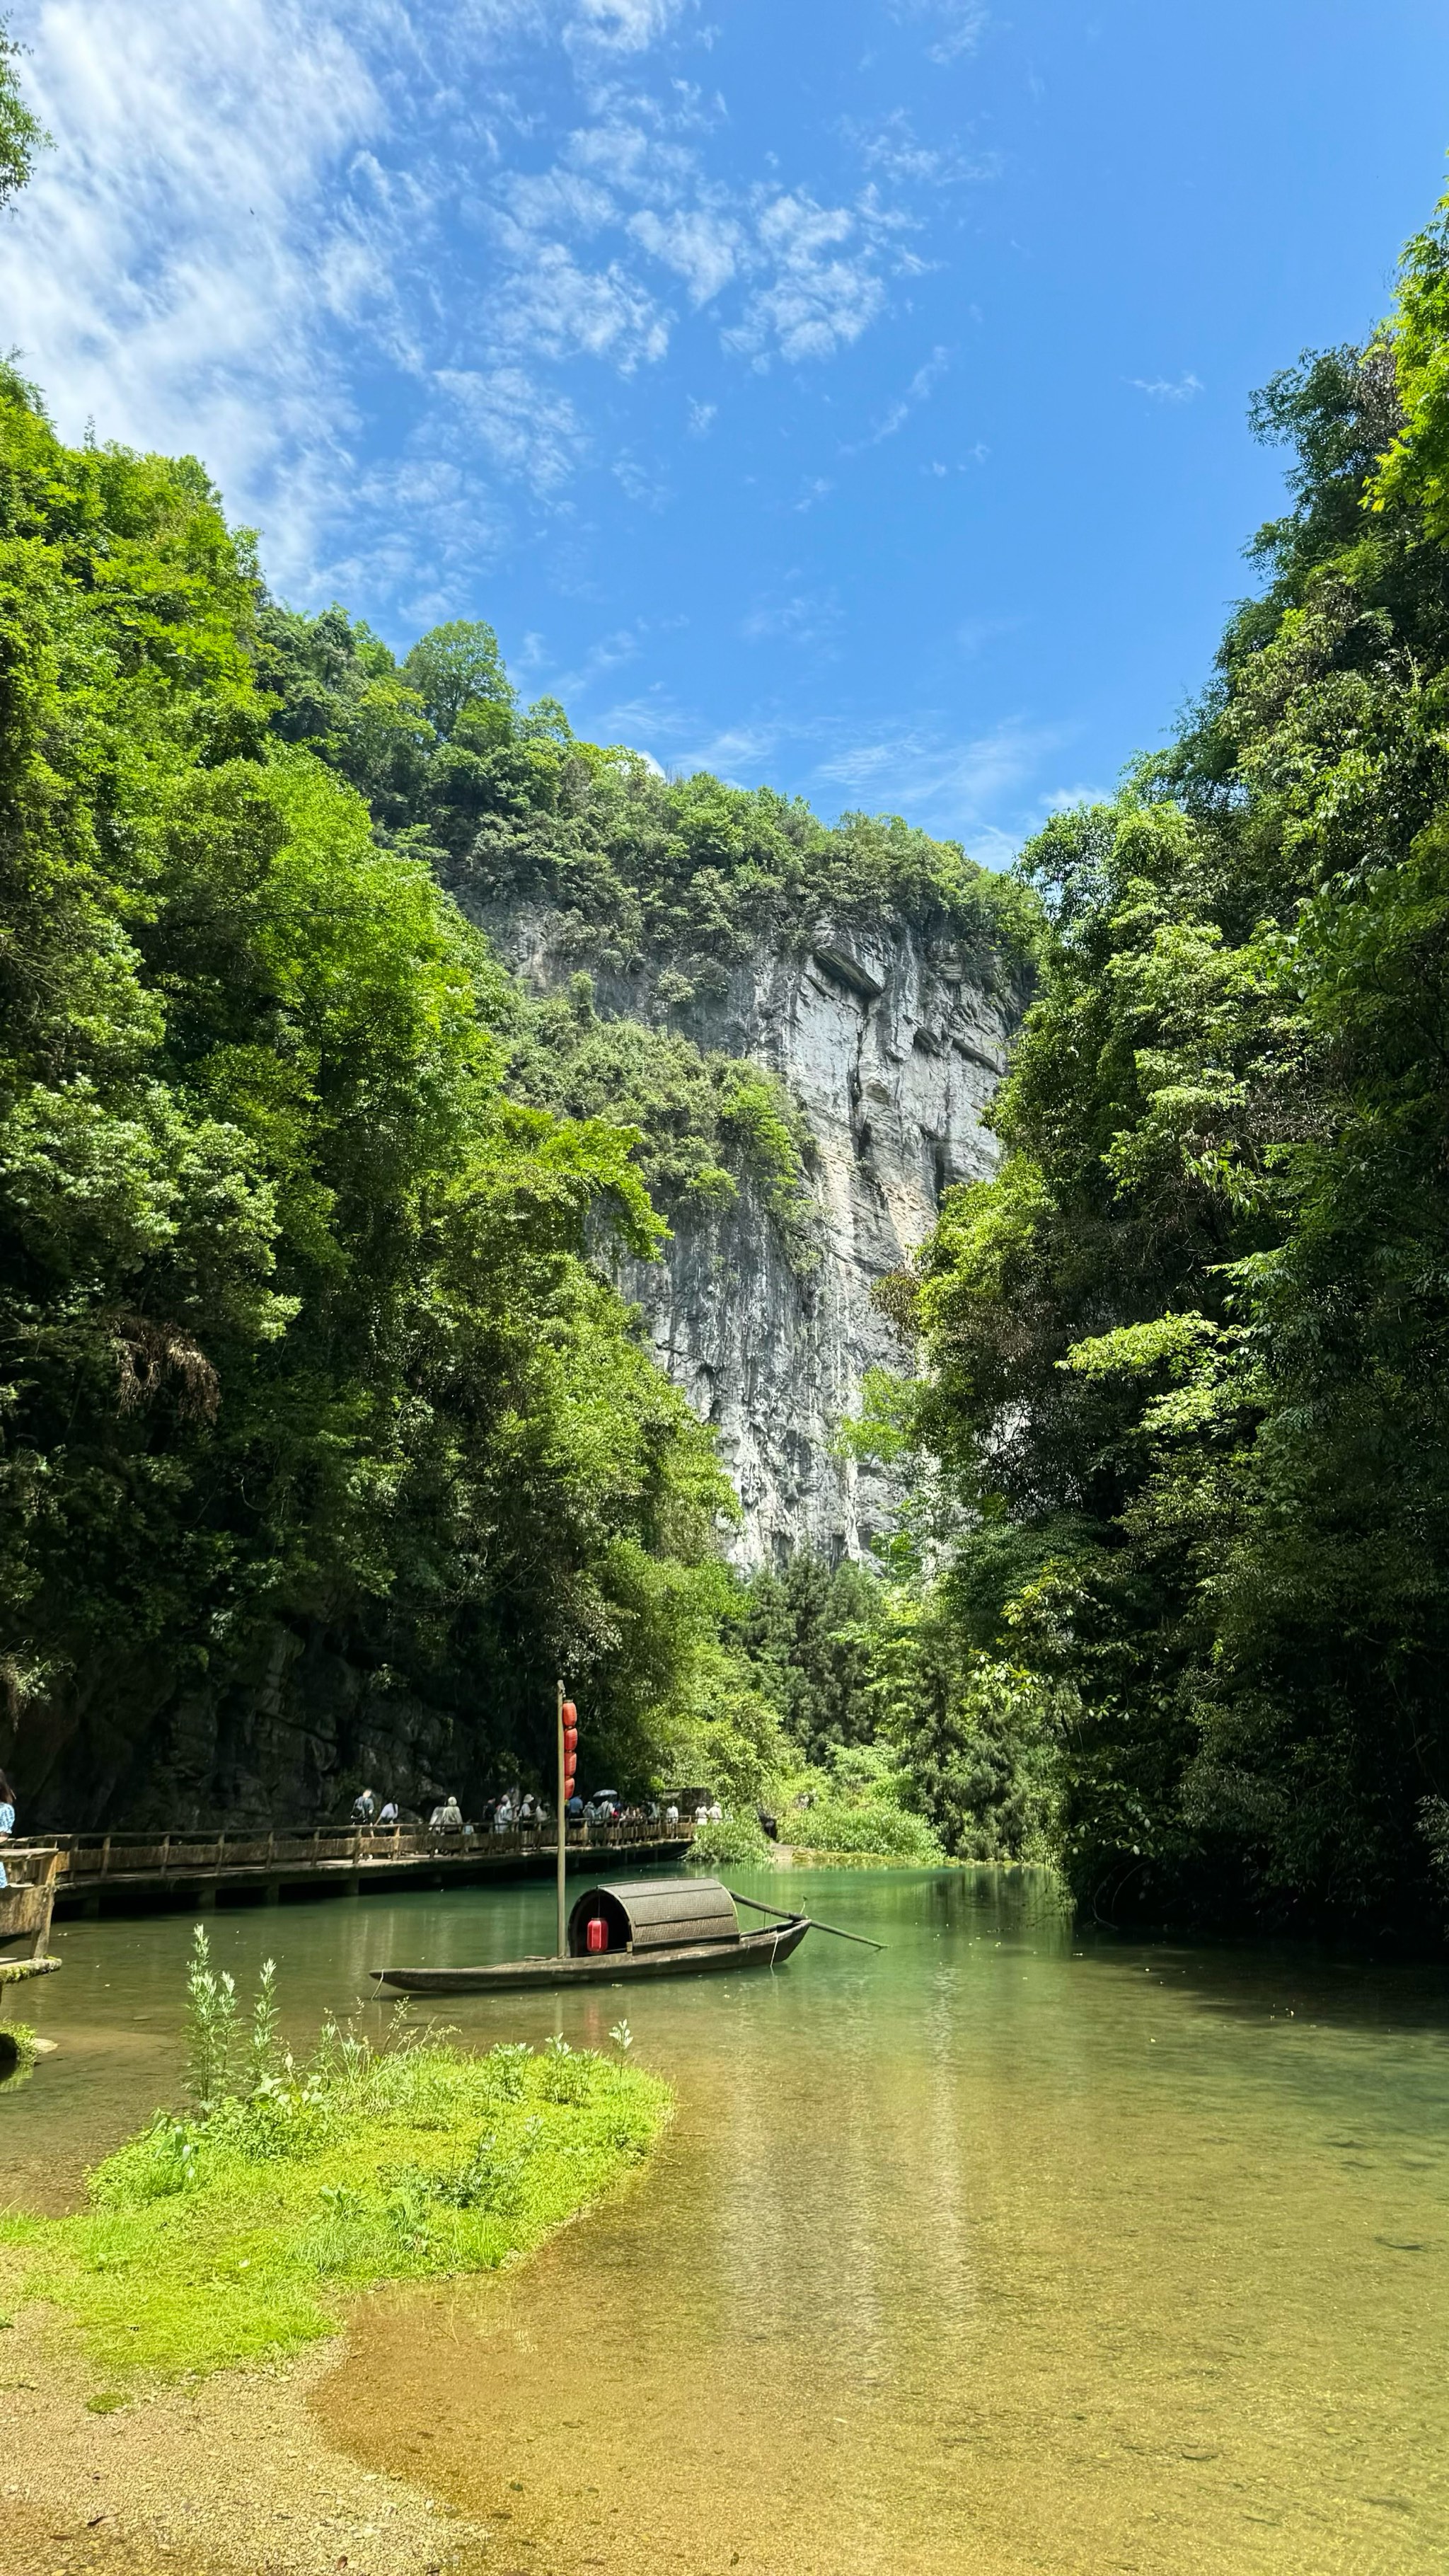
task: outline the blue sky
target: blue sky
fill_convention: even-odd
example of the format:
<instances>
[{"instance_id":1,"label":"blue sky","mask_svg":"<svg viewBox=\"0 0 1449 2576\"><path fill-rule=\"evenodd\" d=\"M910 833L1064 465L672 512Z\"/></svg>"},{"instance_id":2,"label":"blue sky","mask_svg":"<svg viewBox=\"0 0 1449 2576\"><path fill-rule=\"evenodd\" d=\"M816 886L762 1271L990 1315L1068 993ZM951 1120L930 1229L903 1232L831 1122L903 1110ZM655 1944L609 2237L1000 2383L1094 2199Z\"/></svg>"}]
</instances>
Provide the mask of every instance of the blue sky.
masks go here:
<instances>
[{"instance_id":1,"label":"blue sky","mask_svg":"<svg viewBox=\"0 0 1449 2576\"><path fill-rule=\"evenodd\" d=\"M399 645L445 615L491 618L524 692L559 694L581 732L808 795L820 810L894 809L998 862L1058 803L1110 785L1204 679L1250 529L1276 504L1281 464L1247 437L1247 393L1302 347L1362 334L1387 305L1398 247L1439 193L1449 135L1449 17L1439 0L1106 0L1098 7L933 0L350 0L11 0L31 92L58 144L0 238L2 325L65 430L200 453L261 541L274 587L299 606L340 598Z\"/></svg>"}]
</instances>

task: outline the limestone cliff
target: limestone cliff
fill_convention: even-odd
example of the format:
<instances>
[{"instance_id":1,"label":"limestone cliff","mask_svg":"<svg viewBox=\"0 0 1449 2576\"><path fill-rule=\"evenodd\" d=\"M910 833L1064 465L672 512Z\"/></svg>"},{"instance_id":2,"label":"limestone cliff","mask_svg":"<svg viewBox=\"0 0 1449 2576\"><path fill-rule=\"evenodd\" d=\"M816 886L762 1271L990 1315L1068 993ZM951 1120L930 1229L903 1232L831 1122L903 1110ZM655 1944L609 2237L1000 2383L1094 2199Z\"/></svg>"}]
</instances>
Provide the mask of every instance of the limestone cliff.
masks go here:
<instances>
[{"instance_id":1,"label":"limestone cliff","mask_svg":"<svg viewBox=\"0 0 1449 2576\"><path fill-rule=\"evenodd\" d=\"M643 1307L659 1360L713 1425L745 1511L732 1551L743 1568L781 1561L802 1544L834 1557L862 1555L890 1519L896 1495L887 1472L834 1455L835 1428L853 1409L867 1367L900 1367L901 1350L869 1299L873 1282L901 1266L929 1231L944 1187L991 1171L997 1149L981 1115L1003 1071L1010 1010L950 933L894 924L815 923L811 936L757 946L746 959L695 986L644 958L594 974L596 1007L676 1029L702 1048L753 1059L784 1081L804 1112L813 1142L807 1177L818 1215L818 1259L807 1269L747 1186L733 1206L677 1218L674 1239L660 1265L625 1264L619 1285ZM556 988L578 964L555 913L474 907L502 957L535 993Z\"/></svg>"}]
</instances>

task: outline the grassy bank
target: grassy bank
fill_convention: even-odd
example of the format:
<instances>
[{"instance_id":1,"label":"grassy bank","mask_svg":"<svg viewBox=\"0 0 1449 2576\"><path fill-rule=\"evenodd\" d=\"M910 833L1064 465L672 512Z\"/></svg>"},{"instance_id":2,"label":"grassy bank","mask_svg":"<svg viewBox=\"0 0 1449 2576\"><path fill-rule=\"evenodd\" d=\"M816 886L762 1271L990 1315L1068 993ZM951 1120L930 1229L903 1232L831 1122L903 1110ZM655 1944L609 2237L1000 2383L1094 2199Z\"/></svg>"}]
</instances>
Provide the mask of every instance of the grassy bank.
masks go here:
<instances>
[{"instance_id":1,"label":"grassy bank","mask_svg":"<svg viewBox=\"0 0 1449 2576\"><path fill-rule=\"evenodd\" d=\"M299 2064L277 2047L275 2006L268 1976L244 2047L237 2046L230 1981L212 1976L202 1947L192 1975L192 2109L183 2117L161 2114L92 2173L86 2210L58 2221L13 2216L0 2223L10 2297L44 2297L79 2334L92 2361L122 2388L138 2373L195 2374L282 2357L337 2330L343 2299L378 2283L486 2270L529 2250L644 2155L670 2114L669 2088L626 2062L553 2044L540 2053L512 2045L475 2056L397 2019L382 2047L328 2023L309 2059Z\"/></svg>"}]
</instances>

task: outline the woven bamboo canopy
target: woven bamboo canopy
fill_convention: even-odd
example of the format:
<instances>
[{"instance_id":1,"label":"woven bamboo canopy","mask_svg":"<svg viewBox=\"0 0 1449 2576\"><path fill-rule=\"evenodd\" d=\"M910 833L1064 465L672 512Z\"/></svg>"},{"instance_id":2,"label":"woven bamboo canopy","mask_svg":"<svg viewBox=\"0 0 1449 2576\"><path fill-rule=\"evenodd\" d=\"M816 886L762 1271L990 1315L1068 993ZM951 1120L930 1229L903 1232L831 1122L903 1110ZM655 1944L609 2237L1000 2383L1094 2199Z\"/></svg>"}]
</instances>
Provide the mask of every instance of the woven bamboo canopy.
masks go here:
<instances>
[{"instance_id":1,"label":"woven bamboo canopy","mask_svg":"<svg viewBox=\"0 0 1449 2576\"><path fill-rule=\"evenodd\" d=\"M729 1891L712 1876L686 1879L647 1879L610 1882L585 1890L576 1901L569 1916L568 1945L571 1956L582 1956L588 1953L588 1922L602 1918L607 1930L606 1949L639 1951L687 1944L737 1942L740 1937L738 1918Z\"/></svg>"}]
</instances>

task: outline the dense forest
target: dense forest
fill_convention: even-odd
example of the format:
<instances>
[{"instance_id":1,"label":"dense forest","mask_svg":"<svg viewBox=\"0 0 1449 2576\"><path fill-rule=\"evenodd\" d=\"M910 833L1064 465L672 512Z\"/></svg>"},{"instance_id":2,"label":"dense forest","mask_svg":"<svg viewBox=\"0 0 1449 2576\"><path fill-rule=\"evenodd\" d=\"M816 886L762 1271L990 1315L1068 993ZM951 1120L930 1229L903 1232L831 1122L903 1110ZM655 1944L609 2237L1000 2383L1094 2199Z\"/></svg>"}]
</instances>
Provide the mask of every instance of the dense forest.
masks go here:
<instances>
[{"instance_id":1,"label":"dense forest","mask_svg":"<svg viewBox=\"0 0 1449 2576\"><path fill-rule=\"evenodd\" d=\"M906 1428L931 1462L945 1557L928 1597L941 1636L928 1736L938 1799L987 1755L1084 1900L1106 1913L1432 1933L1449 1901L1449 1408L1449 199L1404 257L1396 314L1368 345L1304 356L1257 397L1254 426L1290 451L1290 504L1250 548L1263 585L1230 619L1212 681L1172 747L1136 766L1115 804L1056 818L1020 863L1046 914L1037 993L993 1115L1007 1158L993 1182L953 1192L914 1273L883 1292L919 1357Z\"/></svg>"},{"instance_id":2,"label":"dense forest","mask_svg":"<svg viewBox=\"0 0 1449 2576\"><path fill-rule=\"evenodd\" d=\"M542 1776L555 1671L586 1700L591 1759L632 1785L707 1778L739 1813L805 1798L816 1844L1050 1862L1098 1915L1439 1935L1449 1903L1449 1736L1443 1712L1449 1513L1449 1039L1449 200L1406 254L1395 313L1367 346L1305 356L1257 397L1253 425L1289 451L1289 505L1249 549L1258 577L1176 742L1131 769L1116 803L1059 815L1002 877L894 818L843 817L579 740L555 701L523 707L482 621L442 625L400 657L340 606L309 618L278 603L200 463L59 440L34 387L0 380L0 1752L32 1814L77 1822L337 1802L377 1763L410 1795ZM996 1106L997 1176L951 1189L917 1262L877 1291L903 1354L840 1441L891 1460L911 1494L873 1567L797 1560L742 1582L720 1549L739 1507L700 1425L614 1285L620 1255L654 1257L683 1209L750 1191L802 1275L817 1257L809 1123L776 1077L618 1004L633 974L683 1006L762 942L785 950L821 919L944 924L1025 1015ZM535 900L562 924L570 979L541 999L499 964L489 918ZM20 104L12 49L0 59L0 204L42 141ZM328 1719L283 1761L261 1738L311 1698Z\"/></svg>"}]
</instances>

